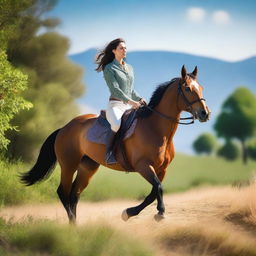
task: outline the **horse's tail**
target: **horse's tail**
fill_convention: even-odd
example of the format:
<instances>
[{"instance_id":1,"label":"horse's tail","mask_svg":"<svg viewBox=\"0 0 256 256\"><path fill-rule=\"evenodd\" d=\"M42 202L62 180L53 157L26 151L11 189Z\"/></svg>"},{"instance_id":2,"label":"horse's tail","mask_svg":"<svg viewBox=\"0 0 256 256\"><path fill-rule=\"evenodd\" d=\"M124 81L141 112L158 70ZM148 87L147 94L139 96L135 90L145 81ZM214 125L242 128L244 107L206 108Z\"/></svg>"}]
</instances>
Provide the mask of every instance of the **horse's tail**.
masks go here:
<instances>
[{"instance_id":1,"label":"horse's tail","mask_svg":"<svg viewBox=\"0 0 256 256\"><path fill-rule=\"evenodd\" d=\"M50 176L50 175L54 169L56 164L56 156L54 148L55 140L58 133L60 129L59 129L55 131L50 135L49 135L43 144L40 150L40 152L37 160L35 164L31 170L21 175L20 179L22 183L23 183L28 186L35 184L35 183L43 180Z\"/></svg>"}]
</instances>

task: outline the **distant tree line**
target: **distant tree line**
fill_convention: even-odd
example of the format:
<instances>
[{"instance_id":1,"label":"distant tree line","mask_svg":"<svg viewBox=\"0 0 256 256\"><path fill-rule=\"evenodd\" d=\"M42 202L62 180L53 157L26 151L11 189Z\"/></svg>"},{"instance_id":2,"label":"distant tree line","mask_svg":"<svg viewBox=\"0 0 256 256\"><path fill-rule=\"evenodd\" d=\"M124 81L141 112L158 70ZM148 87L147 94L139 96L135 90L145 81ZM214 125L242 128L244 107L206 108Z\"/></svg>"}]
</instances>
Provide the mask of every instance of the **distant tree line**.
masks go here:
<instances>
[{"instance_id":1,"label":"distant tree line","mask_svg":"<svg viewBox=\"0 0 256 256\"><path fill-rule=\"evenodd\" d=\"M221 112L218 116L214 126L217 136L222 138L226 141L222 146L218 146L217 138L210 134L202 134L194 141L193 146L196 153L212 154L214 151L219 156L224 157L227 159L232 160L236 159L241 153L244 164L247 163L249 157L256 160L256 96L248 89L244 87L240 87L233 92L225 101L222 106ZM241 147L237 146L239 141Z\"/></svg>"},{"instance_id":2,"label":"distant tree line","mask_svg":"<svg viewBox=\"0 0 256 256\"><path fill-rule=\"evenodd\" d=\"M0 106L1 110L0 119L0 147L8 149L4 151L7 158L14 159L20 158L26 161L32 160L37 153L40 145L49 133L55 129L62 127L65 123L78 114L78 107L75 102L75 99L81 96L84 90L84 85L82 81L83 72L82 68L70 61L67 56L67 52L69 48L69 40L65 37L54 32L54 28L61 22L57 19L51 18L45 18L45 13L52 9L55 5L57 1L49 0L0 0L0 28L1 70L0 81L1 85L0 90ZM20 132L15 132L14 127Z\"/></svg>"}]
</instances>

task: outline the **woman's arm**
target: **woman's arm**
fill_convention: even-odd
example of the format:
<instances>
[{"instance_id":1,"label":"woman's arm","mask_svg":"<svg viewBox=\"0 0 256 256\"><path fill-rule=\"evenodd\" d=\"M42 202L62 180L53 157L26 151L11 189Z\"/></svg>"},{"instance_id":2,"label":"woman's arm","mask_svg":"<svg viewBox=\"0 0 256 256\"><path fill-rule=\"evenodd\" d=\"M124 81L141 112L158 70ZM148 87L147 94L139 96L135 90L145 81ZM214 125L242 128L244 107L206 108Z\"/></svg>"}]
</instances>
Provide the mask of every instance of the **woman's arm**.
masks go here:
<instances>
[{"instance_id":1,"label":"woman's arm","mask_svg":"<svg viewBox=\"0 0 256 256\"><path fill-rule=\"evenodd\" d=\"M142 97L136 92L137 91L133 89L132 92L132 99L136 101L139 101Z\"/></svg>"}]
</instances>

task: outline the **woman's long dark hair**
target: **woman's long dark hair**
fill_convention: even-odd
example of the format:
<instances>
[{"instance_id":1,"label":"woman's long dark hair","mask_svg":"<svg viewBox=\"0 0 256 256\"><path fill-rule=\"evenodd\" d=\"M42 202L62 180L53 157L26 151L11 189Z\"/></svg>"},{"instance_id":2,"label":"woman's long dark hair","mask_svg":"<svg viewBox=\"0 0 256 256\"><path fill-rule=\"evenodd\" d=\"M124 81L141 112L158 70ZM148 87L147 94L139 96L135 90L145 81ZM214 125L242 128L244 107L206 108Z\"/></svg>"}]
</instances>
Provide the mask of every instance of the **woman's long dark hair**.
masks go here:
<instances>
[{"instance_id":1,"label":"woman's long dark hair","mask_svg":"<svg viewBox=\"0 0 256 256\"><path fill-rule=\"evenodd\" d=\"M106 65L114 60L115 56L113 52L112 51L117 48L118 45L122 42L126 43L125 42L124 39L120 38L118 38L112 41L102 50L96 55L96 64L98 64L97 68L95 69L98 73L99 72L103 71Z\"/></svg>"}]
</instances>

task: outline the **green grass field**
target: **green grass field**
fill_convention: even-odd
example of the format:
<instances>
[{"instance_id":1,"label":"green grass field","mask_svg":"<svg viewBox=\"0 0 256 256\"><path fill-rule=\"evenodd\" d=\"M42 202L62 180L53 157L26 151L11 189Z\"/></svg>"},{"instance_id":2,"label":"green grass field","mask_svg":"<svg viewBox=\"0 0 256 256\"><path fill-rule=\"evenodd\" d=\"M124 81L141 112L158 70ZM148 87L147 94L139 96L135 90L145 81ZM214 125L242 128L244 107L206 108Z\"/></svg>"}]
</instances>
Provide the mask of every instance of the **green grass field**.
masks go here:
<instances>
[{"instance_id":1,"label":"green grass field","mask_svg":"<svg viewBox=\"0 0 256 256\"><path fill-rule=\"evenodd\" d=\"M177 192L187 190L196 186L210 185L238 184L250 180L256 171L256 162L250 161L247 165L243 165L240 159L234 162L229 162L217 157L201 156L192 156L177 154L174 160L168 168L168 171L163 183L165 193ZM26 187L19 182L18 175L19 173L27 171L31 166L22 163L14 164L8 164L0 161L0 168L1 172L0 179L0 200L1 206L19 204L25 203L50 202L57 200L56 190L58 186L60 177L60 170L58 166L52 175L48 180L30 187ZM138 199L143 197L150 192L151 187L138 173L127 173L115 171L101 167L94 177L86 190L82 193L82 200L87 200L96 201L117 198L129 198Z\"/></svg>"},{"instance_id":2,"label":"green grass field","mask_svg":"<svg viewBox=\"0 0 256 256\"><path fill-rule=\"evenodd\" d=\"M82 255L91 256L102 256L106 255L117 256L121 255L124 256L148 256L153 255L152 251L142 242L129 236L128 234L124 234L105 223L100 223L92 225L86 225L77 227L60 224L55 222L46 220L38 221L28 220L21 223L17 223L7 222L0 218L0 255L5 256L17 255L22 256L48 255L69 256L78 256Z\"/></svg>"}]
</instances>

